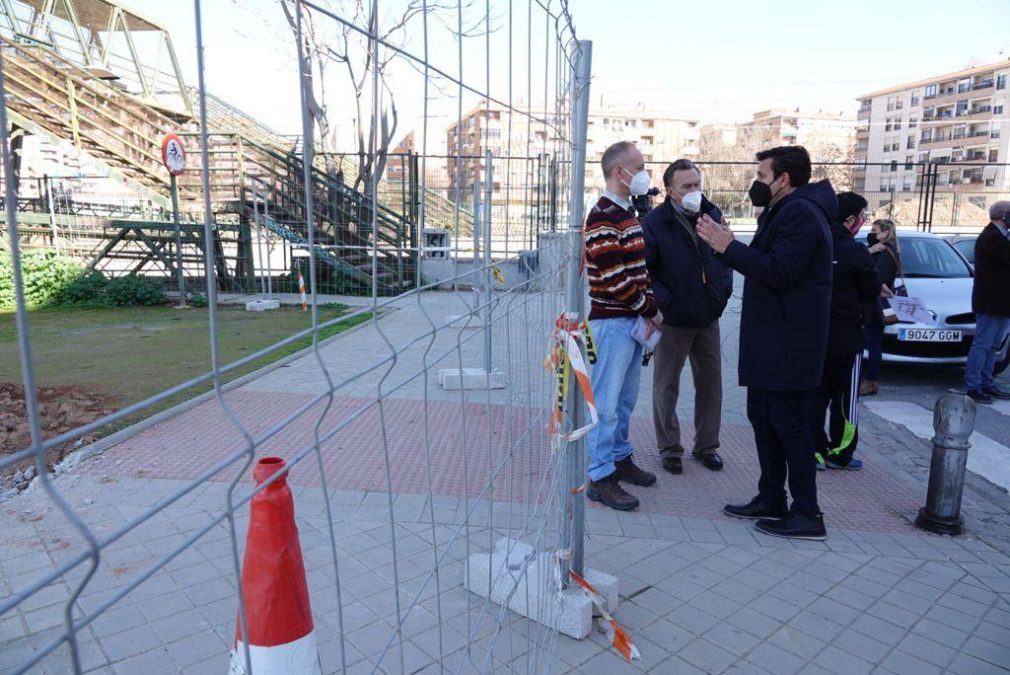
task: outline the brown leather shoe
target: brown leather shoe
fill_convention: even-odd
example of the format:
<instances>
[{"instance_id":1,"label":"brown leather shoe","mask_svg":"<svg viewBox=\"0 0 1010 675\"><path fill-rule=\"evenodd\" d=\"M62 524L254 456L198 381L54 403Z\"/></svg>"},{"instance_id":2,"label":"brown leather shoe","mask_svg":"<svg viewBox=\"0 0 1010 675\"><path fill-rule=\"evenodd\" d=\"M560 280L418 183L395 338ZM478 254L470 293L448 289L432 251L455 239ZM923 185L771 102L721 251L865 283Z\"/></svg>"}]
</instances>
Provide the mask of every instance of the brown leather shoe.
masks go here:
<instances>
[{"instance_id":1,"label":"brown leather shoe","mask_svg":"<svg viewBox=\"0 0 1010 675\"><path fill-rule=\"evenodd\" d=\"M859 392L859 396L867 396L876 395L879 389L878 384L876 381L863 380L860 385Z\"/></svg>"},{"instance_id":2,"label":"brown leather shoe","mask_svg":"<svg viewBox=\"0 0 1010 675\"><path fill-rule=\"evenodd\" d=\"M646 471L635 465L631 455L624 459L615 462L616 469L615 473L618 480L630 483L639 486L650 486L656 483L656 474Z\"/></svg>"},{"instance_id":3,"label":"brown leather shoe","mask_svg":"<svg viewBox=\"0 0 1010 675\"><path fill-rule=\"evenodd\" d=\"M640 502L637 498L625 491L619 483L616 472L598 481L590 481L586 494L588 499L601 503L613 509L623 511L630 511L638 508Z\"/></svg>"}]
</instances>

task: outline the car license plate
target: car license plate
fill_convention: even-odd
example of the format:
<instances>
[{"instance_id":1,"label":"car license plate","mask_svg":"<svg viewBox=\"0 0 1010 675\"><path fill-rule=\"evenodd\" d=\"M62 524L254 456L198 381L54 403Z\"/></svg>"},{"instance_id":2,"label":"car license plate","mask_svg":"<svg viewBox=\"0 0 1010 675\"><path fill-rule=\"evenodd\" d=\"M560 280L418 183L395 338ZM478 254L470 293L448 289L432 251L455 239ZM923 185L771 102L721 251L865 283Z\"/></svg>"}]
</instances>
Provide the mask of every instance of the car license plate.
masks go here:
<instances>
[{"instance_id":1,"label":"car license plate","mask_svg":"<svg viewBox=\"0 0 1010 675\"><path fill-rule=\"evenodd\" d=\"M962 330L936 329L903 328L898 328L898 341L927 342L962 342Z\"/></svg>"}]
</instances>

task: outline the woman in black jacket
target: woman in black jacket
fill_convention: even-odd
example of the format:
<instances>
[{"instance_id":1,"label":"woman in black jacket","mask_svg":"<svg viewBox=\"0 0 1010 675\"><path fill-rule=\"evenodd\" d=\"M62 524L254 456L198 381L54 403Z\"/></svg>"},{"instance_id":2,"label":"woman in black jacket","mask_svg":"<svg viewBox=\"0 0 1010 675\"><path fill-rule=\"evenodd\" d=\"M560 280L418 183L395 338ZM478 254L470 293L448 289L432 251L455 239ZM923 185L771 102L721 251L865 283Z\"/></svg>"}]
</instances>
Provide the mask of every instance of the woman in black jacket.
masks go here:
<instances>
[{"instance_id":1,"label":"woman in black jacket","mask_svg":"<svg viewBox=\"0 0 1010 675\"><path fill-rule=\"evenodd\" d=\"M882 283L893 292L897 276L901 273L901 253L894 222L887 219L878 219L873 222L871 231L867 237L867 242ZM869 309L865 329L865 335L867 358L864 363L863 372L864 379L860 386L859 396L868 396L878 393L878 382L881 363L884 326L880 304Z\"/></svg>"}]
</instances>

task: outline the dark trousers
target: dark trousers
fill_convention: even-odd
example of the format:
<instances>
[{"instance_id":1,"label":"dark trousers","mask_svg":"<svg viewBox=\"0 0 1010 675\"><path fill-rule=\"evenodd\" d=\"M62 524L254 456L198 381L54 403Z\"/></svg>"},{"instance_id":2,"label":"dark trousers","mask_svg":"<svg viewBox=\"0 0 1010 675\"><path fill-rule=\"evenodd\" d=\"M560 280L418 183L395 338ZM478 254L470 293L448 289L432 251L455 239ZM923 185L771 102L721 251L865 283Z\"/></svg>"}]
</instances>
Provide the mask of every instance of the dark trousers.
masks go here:
<instances>
[{"instance_id":1,"label":"dark trousers","mask_svg":"<svg viewBox=\"0 0 1010 675\"><path fill-rule=\"evenodd\" d=\"M786 500L785 486L787 478L793 502L790 510L802 515L813 516L819 513L816 494L816 469L810 427L810 391L782 392L749 387L747 395L747 414L753 428L761 473L759 481L759 496L766 502L781 502Z\"/></svg>"},{"instance_id":2,"label":"dark trousers","mask_svg":"<svg viewBox=\"0 0 1010 675\"><path fill-rule=\"evenodd\" d=\"M721 341L719 322L715 320L705 327L689 327L663 326L662 336L656 349L653 372L653 417L658 447L662 457L682 458L684 450L681 439L681 429L677 410L682 372L686 361L690 361L695 393L694 404L694 419L695 435L692 454L701 457L714 454L720 446L721 409L722 405Z\"/></svg>"},{"instance_id":3,"label":"dark trousers","mask_svg":"<svg viewBox=\"0 0 1010 675\"><path fill-rule=\"evenodd\" d=\"M881 366L884 326L882 325L866 325L864 331L866 346L867 357L863 367L863 376L866 380L874 382L879 380Z\"/></svg>"},{"instance_id":4,"label":"dark trousers","mask_svg":"<svg viewBox=\"0 0 1010 675\"><path fill-rule=\"evenodd\" d=\"M855 452L858 441L858 399L862 354L829 354L826 357L821 383L811 394L810 408L811 414L810 425L814 450L824 460L830 460L836 464L847 465ZM830 412L828 427L829 433L825 433L825 416Z\"/></svg>"}]
</instances>

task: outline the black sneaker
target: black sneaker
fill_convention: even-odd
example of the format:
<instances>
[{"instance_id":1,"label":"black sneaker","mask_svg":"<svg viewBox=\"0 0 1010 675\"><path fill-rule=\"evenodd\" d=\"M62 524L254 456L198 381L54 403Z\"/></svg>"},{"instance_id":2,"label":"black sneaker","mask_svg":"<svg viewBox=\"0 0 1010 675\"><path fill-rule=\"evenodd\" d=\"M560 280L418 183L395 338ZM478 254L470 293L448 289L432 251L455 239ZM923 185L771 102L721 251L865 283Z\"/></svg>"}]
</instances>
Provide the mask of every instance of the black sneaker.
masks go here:
<instances>
[{"instance_id":1,"label":"black sneaker","mask_svg":"<svg viewBox=\"0 0 1010 675\"><path fill-rule=\"evenodd\" d=\"M644 470L634 464L631 454L624 459L615 462L616 469L615 474L618 480L627 482L637 486L649 486L654 485L657 479L655 474Z\"/></svg>"},{"instance_id":2,"label":"black sneaker","mask_svg":"<svg viewBox=\"0 0 1010 675\"><path fill-rule=\"evenodd\" d=\"M723 512L727 515L738 518L753 519L772 519L785 518L789 513L785 500L778 503L771 503L764 501L760 496L756 496L749 503L741 505L724 505Z\"/></svg>"},{"instance_id":3,"label":"black sneaker","mask_svg":"<svg viewBox=\"0 0 1010 675\"><path fill-rule=\"evenodd\" d=\"M799 539L815 541L823 541L827 539L822 513L812 517L795 513L791 513L784 518L775 520L769 519L759 520L755 525L755 529L765 534L778 537L793 539Z\"/></svg>"},{"instance_id":4,"label":"black sneaker","mask_svg":"<svg viewBox=\"0 0 1010 675\"><path fill-rule=\"evenodd\" d=\"M624 490L619 483L616 472L598 481L590 481L586 494L588 499L601 503L615 510L628 511L636 509L639 505L639 500Z\"/></svg>"},{"instance_id":5,"label":"black sneaker","mask_svg":"<svg viewBox=\"0 0 1010 675\"><path fill-rule=\"evenodd\" d=\"M992 397L987 393L977 390L969 390L965 394L977 404L991 404L993 401Z\"/></svg>"},{"instance_id":6,"label":"black sneaker","mask_svg":"<svg viewBox=\"0 0 1010 675\"><path fill-rule=\"evenodd\" d=\"M993 399L1010 399L1010 392L1004 390L997 386L983 389L983 394L988 396Z\"/></svg>"}]
</instances>

